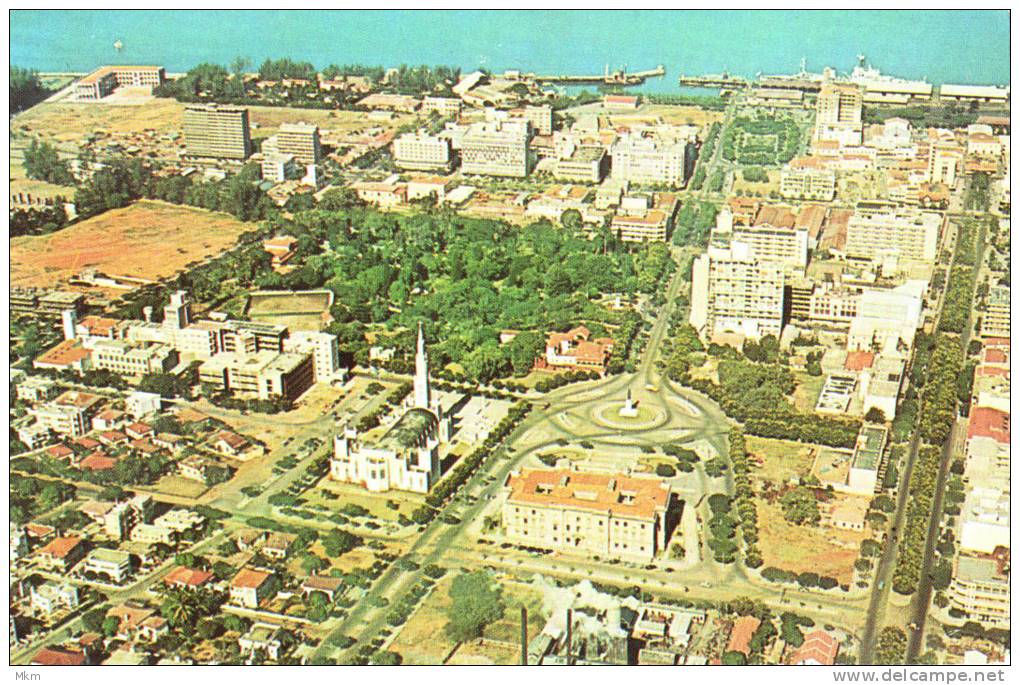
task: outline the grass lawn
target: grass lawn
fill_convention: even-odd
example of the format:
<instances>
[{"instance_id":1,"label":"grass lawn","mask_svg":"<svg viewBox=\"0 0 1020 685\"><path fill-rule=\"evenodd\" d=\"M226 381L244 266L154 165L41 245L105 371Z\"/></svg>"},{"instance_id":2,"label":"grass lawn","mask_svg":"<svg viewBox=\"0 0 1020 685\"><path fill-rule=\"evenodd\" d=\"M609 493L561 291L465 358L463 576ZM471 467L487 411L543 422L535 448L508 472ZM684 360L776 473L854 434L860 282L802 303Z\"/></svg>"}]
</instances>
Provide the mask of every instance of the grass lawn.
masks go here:
<instances>
[{"instance_id":1,"label":"grass lawn","mask_svg":"<svg viewBox=\"0 0 1020 685\"><path fill-rule=\"evenodd\" d=\"M174 474L164 476L154 485L154 489L158 492L173 496L197 498L207 491L208 487L204 484L192 479L187 478Z\"/></svg>"},{"instance_id":2,"label":"grass lawn","mask_svg":"<svg viewBox=\"0 0 1020 685\"><path fill-rule=\"evenodd\" d=\"M221 253L235 244L239 235L254 229L254 225L238 221L229 215L190 207L146 200L101 214L49 235L11 238L11 285L51 287L66 280L89 267L109 275L161 280L207 258Z\"/></svg>"},{"instance_id":3,"label":"grass lawn","mask_svg":"<svg viewBox=\"0 0 1020 685\"><path fill-rule=\"evenodd\" d=\"M797 409L803 412L812 413L816 404L825 381L825 376L812 376L803 372L798 371L793 373L796 386L793 396L794 403Z\"/></svg>"},{"instance_id":4,"label":"grass lawn","mask_svg":"<svg viewBox=\"0 0 1020 685\"><path fill-rule=\"evenodd\" d=\"M799 573L809 571L836 578L843 584L850 583L853 575L853 564L858 557L860 541L867 537L866 532L837 529L826 526L797 526L784 520L780 505L757 501L757 508L760 537L759 547L762 551L765 567L772 566Z\"/></svg>"},{"instance_id":5,"label":"grass lawn","mask_svg":"<svg viewBox=\"0 0 1020 685\"><path fill-rule=\"evenodd\" d=\"M778 192L780 183L781 171L777 169L767 169L769 180L766 182L753 182L744 180L742 173L739 172L735 173L732 191L735 193L742 191L744 195L752 196L757 195L764 197L768 197L770 193L774 191Z\"/></svg>"},{"instance_id":6,"label":"grass lawn","mask_svg":"<svg viewBox=\"0 0 1020 685\"><path fill-rule=\"evenodd\" d=\"M810 473L816 450L815 447L797 442L751 436L746 436L748 452L761 458L763 462L762 466L753 469L751 474L775 482L785 482L793 478L806 476Z\"/></svg>"}]
</instances>

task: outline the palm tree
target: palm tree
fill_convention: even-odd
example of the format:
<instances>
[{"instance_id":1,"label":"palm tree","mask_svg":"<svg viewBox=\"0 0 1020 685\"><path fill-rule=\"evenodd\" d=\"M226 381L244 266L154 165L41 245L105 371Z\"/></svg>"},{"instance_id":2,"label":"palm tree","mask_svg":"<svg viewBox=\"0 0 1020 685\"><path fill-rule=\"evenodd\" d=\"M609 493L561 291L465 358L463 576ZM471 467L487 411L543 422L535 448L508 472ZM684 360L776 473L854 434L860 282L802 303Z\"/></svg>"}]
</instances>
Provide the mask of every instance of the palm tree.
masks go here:
<instances>
[{"instance_id":1,"label":"palm tree","mask_svg":"<svg viewBox=\"0 0 1020 685\"><path fill-rule=\"evenodd\" d=\"M174 628L193 627L202 614L207 612L207 598L208 592L202 589L170 588L163 592L163 603L161 609L162 616L168 620Z\"/></svg>"}]
</instances>

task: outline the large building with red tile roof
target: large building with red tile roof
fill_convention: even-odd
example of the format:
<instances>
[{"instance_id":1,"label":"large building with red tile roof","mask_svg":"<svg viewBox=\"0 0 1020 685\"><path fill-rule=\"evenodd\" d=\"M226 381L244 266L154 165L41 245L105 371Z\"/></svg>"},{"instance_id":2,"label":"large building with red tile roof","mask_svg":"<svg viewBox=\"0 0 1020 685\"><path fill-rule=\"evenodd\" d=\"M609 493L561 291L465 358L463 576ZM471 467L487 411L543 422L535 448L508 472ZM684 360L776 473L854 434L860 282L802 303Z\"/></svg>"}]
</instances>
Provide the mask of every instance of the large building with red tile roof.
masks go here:
<instances>
[{"instance_id":1,"label":"large building with red tile roof","mask_svg":"<svg viewBox=\"0 0 1020 685\"><path fill-rule=\"evenodd\" d=\"M601 557L646 562L667 546L679 516L679 507L668 485L659 479L589 473L567 470L524 470L509 477L504 486L503 522L507 540L517 544Z\"/></svg>"},{"instance_id":2,"label":"large building with red tile roof","mask_svg":"<svg viewBox=\"0 0 1020 685\"><path fill-rule=\"evenodd\" d=\"M578 326L564 333L551 332L547 338L545 356L536 361L536 368L555 370L563 369L578 370L593 370L604 374L615 342L610 338L597 338L591 341L591 331L584 326Z\"/></svg>"}]
</instances>

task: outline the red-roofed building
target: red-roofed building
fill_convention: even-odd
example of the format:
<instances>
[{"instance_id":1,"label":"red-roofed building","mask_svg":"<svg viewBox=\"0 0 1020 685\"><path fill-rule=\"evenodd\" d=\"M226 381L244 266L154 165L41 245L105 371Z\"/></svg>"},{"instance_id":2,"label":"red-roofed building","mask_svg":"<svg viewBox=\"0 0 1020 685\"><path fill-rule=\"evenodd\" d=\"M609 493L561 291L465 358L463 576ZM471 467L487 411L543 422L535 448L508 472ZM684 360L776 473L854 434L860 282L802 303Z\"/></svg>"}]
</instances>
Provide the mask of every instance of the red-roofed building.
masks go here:
<instances>
[{"instance_id":1,"label":"red-roofed building","mask_svg":"<svg viewBox=\"0 0 1020 685\"><path fill-rule=\"evenodd\" d=\"M209 582L213 577L212 573L198 569L194 569L183 566L176 566L164 579L165 584L173 587L192 588L199 587Z\"/></svg>"},{"instance_id":2,"label":"red-roofed building","mask_svg":"<svg viewBox=\"0 0 1020 685\"><path fill-rule=\"evenodd\" d=\"M118 459L110 457L101 451L97 451L85 457L78 465L79 469L91 471L104 471L113 469L116 465Z\"/></svg>"},{"instance_id":3,"label":"red-roofed building","mask_svg":"<svg viewBox=\"0 0 1020 685\"><path fill-rule=\"evenodd\" d=\"M978 439L986 438L1008 446L1010 438L1010 413L987 407L978 407L972 411L969 418L968 435L968 442Z\"/></svg>"},{"instance_id":4,"label":"red-roofed building","mask_svg":"<svg viewBox=\"0 0 1020 685\"><path fill-rule=\"evenodd\" d=\"M547 339L545 357L537 359L535 369L554 369L593 370L604 374L615 342L610 338L599 338L590 341L591 333L585 326L578 326L564 333L550 333Z\"/></svg>"},{"instance_id":5,"label":"red-roofed building","mask_svg":"<svg viewBox=\"0 0 1020 685\"><path fill-rule=\"evenodd\" d=\"M759 627L761 623L759 619L753 616L741 616L735 621L730 634L730 639L726 651L733 651L742 653L747 657L750 653L750 642L752 637Z\"/></svg>"},{"instance_id":6,"label":"red-roofed building","mask_svg":"<svg viewBox=\"0 0 1020 685\"><path fill-rule=\"evenodd\" d=\"M46 454L50 457L57 459L68 459L74 454L73 450L62 444L57 444L47 449Z\"/></svg>"},{"instance_id":7,"label":"red-roofed building","mask_svg":"<svg viewBox=\"0 0 1020 685\"><path fill-rule=\"evenodd\" d=\"M634 110L638 109L640 102L639 96L635 96L611 94L606 94L603 99L603 108L610 109L627 109Z\"/></svg>"},{"instance_id":8,"label":"red-roofed building","mask_svg":"<svg viewBox=\"0 0 1020 685\"><path fill-rule=\"evenodd\" d=\"M831 635L823 630L816 630L805 635L803 644L795 652L790 663L794 665L820 665L833 666L839 651L839 642Z\"/></svg>"},{"instance_id":9,"label":"red-roofed building","mask_svg":"<svg viewBox=\"0 0 1020 685\"><path fill-rule=\"evenodd\" d=\"M121 444L126 444L129 440L128 436L123 432L116 430L106 431L99 434L98 438L101 444L109 446Z\"/></svg>"},{"instance_id":10,"label":"red-roofed building","mask_svg":"<svg viewBox=\"0 0 1020 685\"><path fill-rule=\"evenodd\" d=\"M875 354L867 351L858 351L848 351L846 360L844 364L844 369L848 371L861 371L872 368L875 358Z\"/></svg>"},{"instance_id":11,"label":"red-roofed building","mask_svg":"<svg viewBox=\"0 0 1020 685\"><path fill-rule=\"evenodd\" d=\"M63 340L55 346L34 359L32 367L40 369L73 370L83 372L91 368L91 351L82 347L77 339Z\"/></svg>"},{"instance_id":12,"label":"red-roofed building","mask_svg":"<svg viewBox=\"0 0 1020 685\"><path fill-rule=\"evenodd\" d=\"M85 557L86 545L82 539L77 537L57 537L36 552L40 563L54 569L66 572Z\"/></svg>"},{"instance_id":13,"label":"red-roofed building","mask_svg":"<svg viewBox=\"0 0 1020 685\"><path fill-rule=\"evenodd\" d=\"M143 422L138 422L130 424L126 427L125 432L129 437L136 439L141 439L155 435L155 431L150 425Z\"/></svg>"},{"instance_id":14,"label":"red-roofed building","mask_svg":"<svg viewBox=\"0 0 1020 685\"><path fill-rule=\"evenodd\" d=\"M88 665L88 659L85 653L81 651L75 651L59 647L44 647L36 653L32 660L31 665L36 666L79 666Z\"/></svg>"},{"instance_id":15,"label":"red-roofed building","mask_svg":"<svg viewBox=\"0 0 1020 685\"><path fill-rule=\"evenodd\" d=\"M273 573L247 568L242 568L231 581L229 588L231 602L242 607L253 609L257 608L262 601L270 596L276 580Z\"/></svg>"}]
</instances>

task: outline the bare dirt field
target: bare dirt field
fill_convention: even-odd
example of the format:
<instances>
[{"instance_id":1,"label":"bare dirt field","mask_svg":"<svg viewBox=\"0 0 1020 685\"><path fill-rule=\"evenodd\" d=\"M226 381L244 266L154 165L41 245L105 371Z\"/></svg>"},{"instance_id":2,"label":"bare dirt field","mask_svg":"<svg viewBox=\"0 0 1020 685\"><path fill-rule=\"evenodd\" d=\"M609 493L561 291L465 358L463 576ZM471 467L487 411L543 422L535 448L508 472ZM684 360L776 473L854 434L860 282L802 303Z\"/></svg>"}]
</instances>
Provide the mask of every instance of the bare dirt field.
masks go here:
<instances>
[{"instance_id":1,"label":"bare dirt field","mask_svg":"<svg viewBox=\"0 0 1020 685\"><path fill-rule=\"evenodd\" d=\"M798 573L811 571L823 576L835 577L842 584L850 583L853 576L853 565L858 556L860 542L868 536L864 531L852 531L823 526L800 526L789 523L784 519L780 505L758 501L757 506L760 536L759 547L762 551L765 567L771 566Z\"/></svg>"},{"instance_id":2,"label":"bare dirt field","mask_svg":"<svg viewBox=\"0 0 1020 685\"><path fill-rule=\"evenodd\" d=\"M328 292L316 291L314 292L277 293L252 293L249 297L246 313L254 320L286 325L292 329L318 331L330 320L328 311L330 296Z\"/></svg>"},{"instance_id":3,"label":"bare dirt field","mask_svg":"<svg viewBox=\"0 0 1020 685\"><path fill-rule=\"evenodd\" d=\"M241 223L229 215L153 201L141 201L127 207L109 211L49 235L17 237L11 240L11 284L15 286L55 286L87 268L93 268L105 274L159 280L173 275L188 265L218 254L234 245L239 235L254 228L253 224Z\"/></svg>"},{"instance_id":4,"label":"bare dirt field","mask_svg":"<svg viewBox=\"0 0 1020 685\"><path fill-rule=\"evenodd\" d=\"M484 629L482 639L456 645L445 633L446 613L451 604L449 589L453 576L452 572L441 580L401 630L391 648L403 656L405 664L440 664L449 656L449 664L490 664L511 665L519 662L520 609L522 605L528 607L528 633L533 636L540 632L545 622L541 609L541 594L531 587L518 582L501 580L505 610L502 618Z\"/></svg>"},{"instance_id":5,"label":"bare dirt field","mask_svg":"<svg viewBox=\"0 0 1020 685\"><path fill-rule=\"evenodd\" d=\"M43 103L20 114L12 121L11 132L15 138L42 137L59 144L79 141L86 135L98 131L120 134L140 133L150 128L159 133L173 133L182 131L184 104L171 99L154 98L114 103L81 103L65 102ZM380 126L368 118L368 112L277 107L248 106L253 138L264 138L275 134L283 122L303 122L316 124L322 129L349 132ZM401 115L386 123L386 127L398 127L414 118L410 115Z\"/></svg>"}]
</instances>

